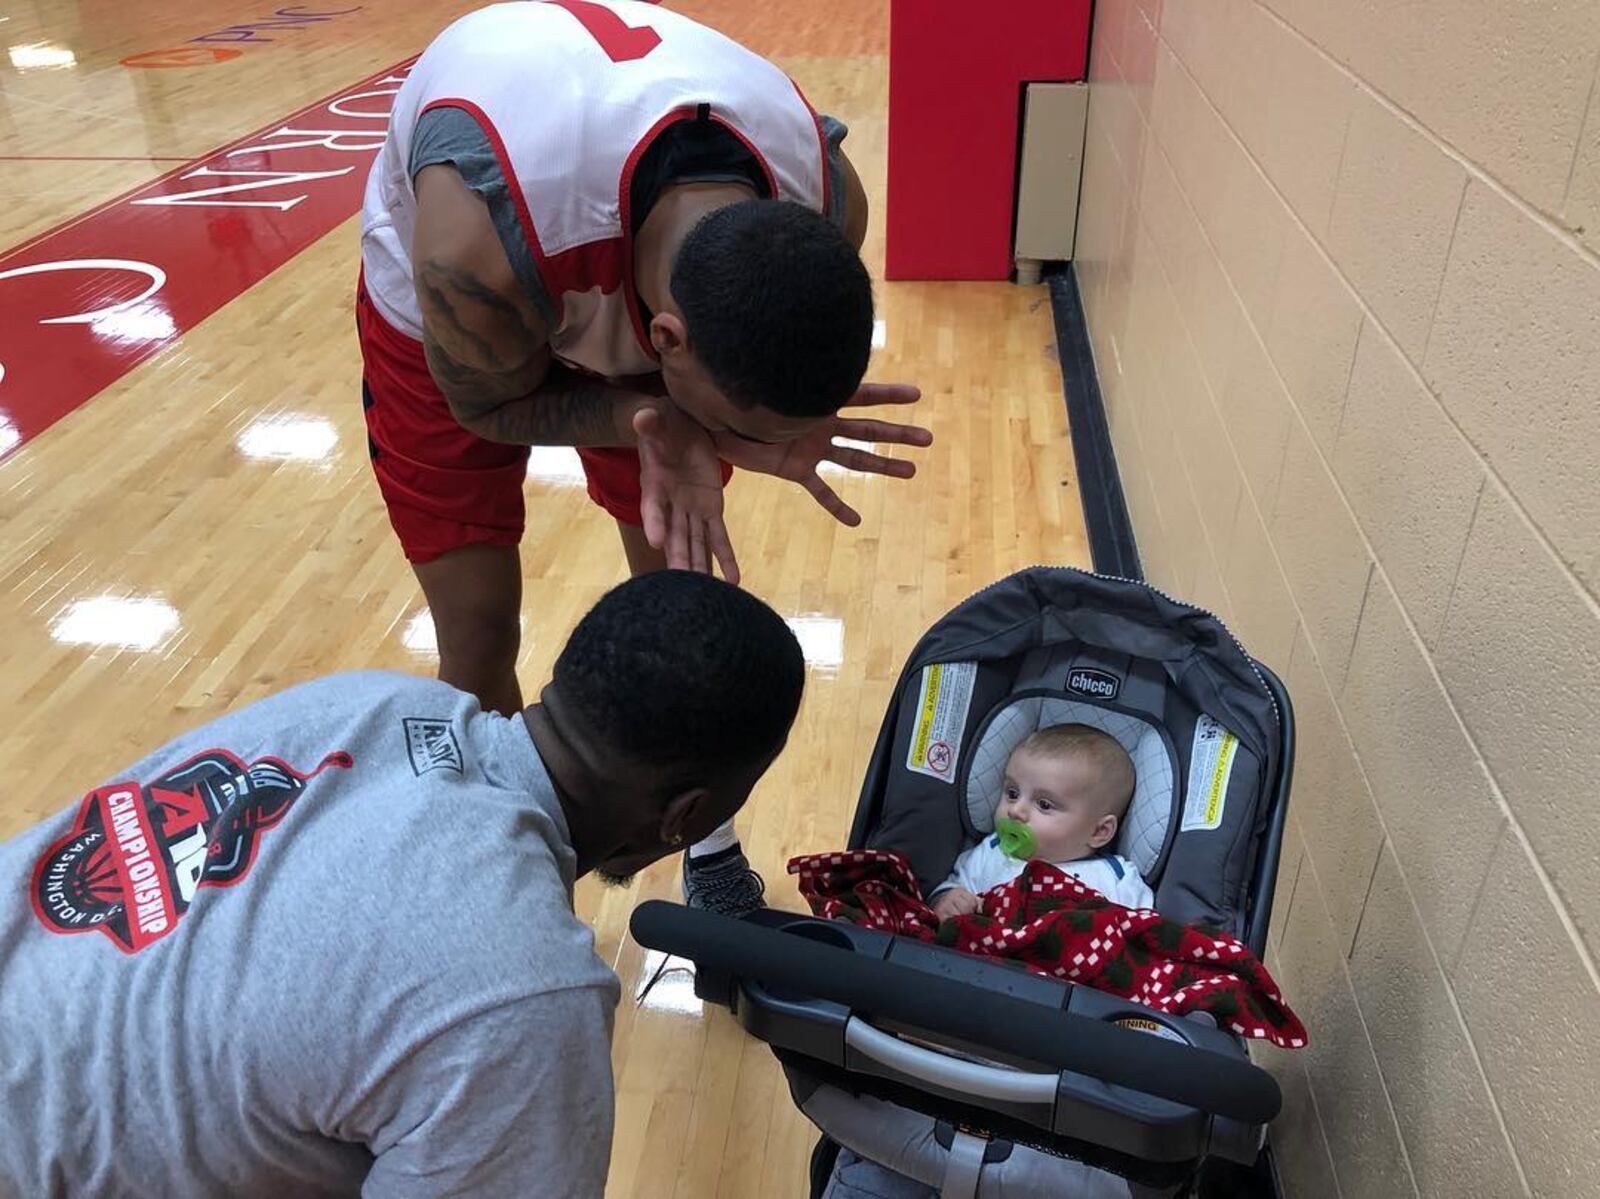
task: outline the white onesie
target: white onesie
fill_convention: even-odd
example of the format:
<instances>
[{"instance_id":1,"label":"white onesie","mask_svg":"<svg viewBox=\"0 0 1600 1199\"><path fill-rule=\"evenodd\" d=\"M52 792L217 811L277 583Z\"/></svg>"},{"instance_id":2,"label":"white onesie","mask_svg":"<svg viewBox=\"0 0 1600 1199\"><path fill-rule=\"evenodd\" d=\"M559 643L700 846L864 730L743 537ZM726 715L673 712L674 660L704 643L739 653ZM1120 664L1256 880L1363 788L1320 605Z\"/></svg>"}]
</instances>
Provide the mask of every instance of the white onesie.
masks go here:
<instances>
[{"instance_id":1,"label":"white onesie","mask_svg":"<svg viewBox=\"0 0 1600 1199\"><path fill-rule=\"evenodd\" d=\"M1098 891L1112 902L1130 908L1153 908L1153 894L1133 862L1115 854L1099 854L1073 861L1052 863L1058 868ZM1020 876L1025 864L1001 852L998 835L992 834L967 849L957 858L952 873L934 892L930 900L949 888L960 886L977 895Z\"/></svg>"}]
</instances>

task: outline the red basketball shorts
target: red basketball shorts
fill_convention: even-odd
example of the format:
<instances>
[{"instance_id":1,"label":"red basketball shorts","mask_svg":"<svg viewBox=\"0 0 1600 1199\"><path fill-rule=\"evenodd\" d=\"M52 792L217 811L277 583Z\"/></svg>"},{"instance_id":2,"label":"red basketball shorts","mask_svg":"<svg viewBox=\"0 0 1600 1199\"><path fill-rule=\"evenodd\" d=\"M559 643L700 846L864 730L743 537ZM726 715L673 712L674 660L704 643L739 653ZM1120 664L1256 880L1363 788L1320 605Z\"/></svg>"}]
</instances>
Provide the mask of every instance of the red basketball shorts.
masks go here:
<instances>
[{"instance_id":1,"label":"red basketball shorts","mask_svg":"<svg viewBox=\"0 0 1600 1199\"><path fill-rule=\"evenodd\" d=\"M363 362L362 396L372 465L393 527L410 562L426 563L454 549L477 543L517 545L525 528L524 483L530 449L488 441L460 426L430 375L421 343L389 325L373 305L363 283L359 283L356 300L357 327ZM632 448L579 448L590 498L620 522L640 526L639 456ZM732 468L723 463L723 482L731 476Z\"/></svg>"}]
</instances>

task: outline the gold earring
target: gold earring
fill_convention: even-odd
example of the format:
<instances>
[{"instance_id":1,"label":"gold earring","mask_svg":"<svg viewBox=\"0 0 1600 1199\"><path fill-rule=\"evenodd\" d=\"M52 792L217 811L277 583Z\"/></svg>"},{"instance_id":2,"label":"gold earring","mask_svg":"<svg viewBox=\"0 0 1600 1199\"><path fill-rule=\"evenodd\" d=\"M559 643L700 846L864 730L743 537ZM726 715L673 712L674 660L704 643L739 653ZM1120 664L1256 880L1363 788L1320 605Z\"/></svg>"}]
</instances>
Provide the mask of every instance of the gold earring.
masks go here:
<instances>
[{"instance_id":1,"label":"gold earring","mask_svg":"<svg viewBox=\"0 0 1600 1199\"><path fill-rule=\"evenodd\" d=\"M670 844L674 846L678 846L682 844L684 839L683 834L681 832L673 834L670 840Z\"/></svg>"}]
</instances>

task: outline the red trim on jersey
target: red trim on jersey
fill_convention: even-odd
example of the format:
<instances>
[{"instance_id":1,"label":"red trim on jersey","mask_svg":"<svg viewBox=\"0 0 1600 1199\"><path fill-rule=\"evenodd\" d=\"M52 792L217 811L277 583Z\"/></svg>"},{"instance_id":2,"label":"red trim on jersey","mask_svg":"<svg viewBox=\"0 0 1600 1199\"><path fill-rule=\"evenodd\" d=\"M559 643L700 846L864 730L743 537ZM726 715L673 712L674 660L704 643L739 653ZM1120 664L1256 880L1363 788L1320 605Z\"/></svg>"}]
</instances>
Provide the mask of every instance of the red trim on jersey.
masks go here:
<instances>
[{"instance_id":1,"label":"red trim on jersey","mask_svg":"<svg viewBox=\"0 0 1600 1199\"><path fill-rule=\"evenodd\" d=\"M560 290L553 287L547 269L548 260L544 252L523 191L503 142L496 127L479 106L468 100L460 98L441 98L428 103L418 115L419 121L421 116L436 108L455 107L465 112L476 120L495 152L536 267L555 308L558 326L564 318L564 307Z\"/></svg>"},{"instance_id":2,"label":"red trim on jersey","mask_svg":"<svg viewBox=\"0 0 1600 1199\"><path fill-rule=\"evenodd\" d=\"M598 286L603 294L609 294L626 285L628 259L622 237L613 237L580 244L548 258L541 274L548 290L584 292Z\"/></svg>"},{"instance_id":3,"label":"red trim on jersey","mask_svg":"<svg viewBox=\"0 0 1600 1199\"><path fill-rule=\"evenodd\" d=\"M709 119L720 125L733 135L751 154L760 166L767 183L770 198L775 199L783 198L772 168L755 144L741 131L713 111L709 113Z\"/></svg>"},{"instance_id":4,"label":"red trim on jersey","mask_svg":"<svg viewBox=\"0 0 1600 1199\"><path fill-rule=\"evenodd\" d=\"M811 115L818 136L820 157L822 196L822 212L825 217L830 211L831 187L831 173L829 169L827 144L820 115L807 98L797 82L791 76L790 81L801 101Z\"/></svg>"},{"instance_id":5,"label":"red trim on jersey","mask_svg":"<svg viewBox=\"0 0 1600 1199\"><path fill-rule=\"evenodd\" d=\"M681 121L697 119L701 103L672 110L657 121L644 135L630 153L625 161L619 184L619 207L621 220L624 262L633 262L633 233L631 215L631 185L638 161L666 128ZM781 193L772 168L755 144L736 127L710 110L706 103L710 119L728 131L745 147L760 166L772 198L779 198ZM627 306L637 339L644 350L653 360L659 358L643 325L638 298L631 271L625 273L623 283Z\"/></svg>"},{"instance_id":6,"label":"red trim on jersey","mask_svg":"<svg viewBox=\"0 0 1600 1199\"><path fill-rule=\"evenodd\" d=\"M680 121L694 118L698 106L688 106L668 112L649 128L625 160L619 183L619 205L623 262L632 264L634 254L634 239L631 216L631 184L639 160L654 141L667 127ZM653 360L660 360L643 325L635 283L630 270L624 271L623 288L627 310L638 342L646 354Z\"/></svg>"}]
</instances>

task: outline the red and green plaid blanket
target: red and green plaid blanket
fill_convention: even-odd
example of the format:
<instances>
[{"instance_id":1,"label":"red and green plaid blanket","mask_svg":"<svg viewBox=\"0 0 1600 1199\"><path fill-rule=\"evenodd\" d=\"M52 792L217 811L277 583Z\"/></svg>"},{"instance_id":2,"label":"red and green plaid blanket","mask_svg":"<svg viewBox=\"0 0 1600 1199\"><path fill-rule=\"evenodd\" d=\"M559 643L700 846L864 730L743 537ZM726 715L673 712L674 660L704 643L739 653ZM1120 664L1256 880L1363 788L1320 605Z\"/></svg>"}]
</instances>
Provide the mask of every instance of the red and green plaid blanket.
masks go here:
<instances>
[{"instance_id":1,"label":"red and green plaid blanket","mask_svg":"<svg viewBox=\"0 0 1600 1199\"><path fill-rule=\"evenodd\" d=\"M814 914L916 938L980 956L1015 960L1036 973L1085 985L1176 1016L1202 1010L1241 1037L1265 1040L1289 1049L1305 1046L1308 1035L1265 968L1242 943L1223 933L1177 924L1150 910L1133 910L1111 903L1098 892L1047 862L1029 861L1018 878L981 894L979 913L941 921L923 900L914 874L901 854L886 851L857 850L795 857L787 865Z\"/></svg>"}]
</instances>

